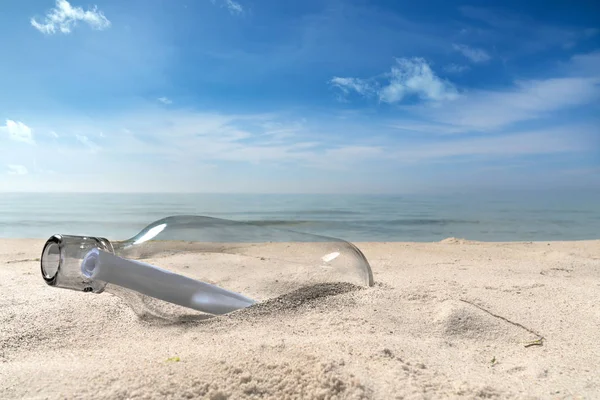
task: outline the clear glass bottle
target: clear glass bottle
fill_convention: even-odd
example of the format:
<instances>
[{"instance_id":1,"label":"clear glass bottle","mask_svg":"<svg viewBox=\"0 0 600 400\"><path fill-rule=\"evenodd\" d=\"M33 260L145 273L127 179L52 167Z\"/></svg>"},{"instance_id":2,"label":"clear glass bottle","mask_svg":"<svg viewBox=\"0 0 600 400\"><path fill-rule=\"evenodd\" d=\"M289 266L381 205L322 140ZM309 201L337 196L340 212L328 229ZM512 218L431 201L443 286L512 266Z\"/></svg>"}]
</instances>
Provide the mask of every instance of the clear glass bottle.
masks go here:
<instances>
[{"instance_id":1,"label":"clear glass bottle","mask_svg":"<svg viewBox=\"0 0 600 400\"><path fill-rule=\"evenodd\" d=\"M55 235L48 239L42 252L41 263L42 276L48 285L91 293L109 292L123 298L139 316L145 318L173 319L204 318L214 314L221 314L313 285L332 283L348 283L359 286L370 286L374 283L371 268L363 253L355 246L343 240L246 223L200 216L175 216L159 220L149 225L132 238L124 241L113 242L101 237ZM110 282L101 279L93 270L98 260L103 260L117 277ZM189 298L186 290L199 292L210 307L190 306L183 298Z\"/></svg>"}]
</instances>

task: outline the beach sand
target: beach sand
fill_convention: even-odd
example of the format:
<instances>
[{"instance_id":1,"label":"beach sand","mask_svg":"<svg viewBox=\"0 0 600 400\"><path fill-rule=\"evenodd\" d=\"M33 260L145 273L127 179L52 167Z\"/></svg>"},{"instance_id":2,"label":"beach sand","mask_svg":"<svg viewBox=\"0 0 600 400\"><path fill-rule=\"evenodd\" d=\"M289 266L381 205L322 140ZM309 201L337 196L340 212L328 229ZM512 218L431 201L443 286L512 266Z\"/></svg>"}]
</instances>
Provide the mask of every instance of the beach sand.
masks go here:
<instances>
[{"instance_id":1,"label":"beach sand","mask_svg":"<svg viewBox=\"0 0 600 400\"><path fill-rule=\"evenodd\" d=\"M119 298L109 294L98 295L51 288L40 278L39 261L43 240L0 240L0 399L104 398L108 399L183 398L237 399L242 398L392 399L453 398L600 398L600 241L525 243L483 243L452 239L436 243L357 243L371 263L376 285L357 291L344 285L318 286L224 316L196 323L163 325L141 320Z\"/></svg>"}]
</instances>

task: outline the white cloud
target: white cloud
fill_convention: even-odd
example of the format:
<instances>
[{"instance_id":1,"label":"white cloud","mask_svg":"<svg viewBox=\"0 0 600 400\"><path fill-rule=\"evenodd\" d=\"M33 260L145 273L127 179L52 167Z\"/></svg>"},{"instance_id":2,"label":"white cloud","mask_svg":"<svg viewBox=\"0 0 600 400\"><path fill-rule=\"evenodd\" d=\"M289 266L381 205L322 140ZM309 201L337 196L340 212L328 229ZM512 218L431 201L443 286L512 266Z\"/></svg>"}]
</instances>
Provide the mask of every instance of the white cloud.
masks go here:
<instances>
[{"instance_id":1,"label":"white cloud","mask_svg":"<svg viewBox=\"0 0 600 400\"><path fill-rule=\"evenodd\" d=\"M295 135L303 130L303 125L305 121L300 121L292 122L284 124L280 122L268 121L267 122L261 123L260 126L264 131L262 135L270 137L272 141L279 141L288 140Z\"/></svg>"},{"instance_id":2,"label":"white cloud","mask_svg":"<svg viewBox=\"0 0 600 400\"><path fill-rule=\"evenodd\" d=\"M444 71L449 72L447 73L459 74L463 72L467 71L471 68L470 67L466 65L461 65L452 63L444 67Z\"/></svg>"},{"instance_id":3,"label":"white cloud","mask_svg":"<svg viewBox=\"0 0 600 400\"><path fill-rule=\"evenodd\" d=\"M401 121L394 122L388 125L393 129L403 131L439 135L454 134L463 132L463 128L451 125L444 124L419 121L403 120L399 120Z\"/></svg>"},{"instance_id":4,"label":"white cloud","mask_svg":"<svg viewBox=\"0 0 600 400\"><path fill-rule=\"evenodd\" d=\"M52 141L35 153L42 161L52 154L61 153L60 161L53 163L53 168L58 171L68 167L67 159L71 163L94 159L95 163L110 169L119 165L143 165L146 159L154 159L157 165L195 169L200 162L204 165L222 162L286 165L296 164L305 167L320 167L334 159L345 165L352 164L367 156L370 150L359 145L348 143L340 138L339 142L331 143L318 137L322 132L327 134L327 129L320 126L317 135L306 121L295 119L289 120L276 116L197 113L178 110L155 109L150 113L132 114L112 120L86 126L87 122L77 122L73 119L65 125L56 124L56 128L64 132L77 131L71 143L64 141ZM105 140L97 142L99 128L105 134ZM9 153L7 149L0 149L0 159Z\"/></svg>"},{"instance_id":5,"label":"white cloud","mask_svg":"<svg viewBox=\"0 0 600 400\"><path fill-rule=\"evenodd\" d=\"M244 11L242 6L238 3L232 0L225 0L225 4L231 14L240 14Z\"/></svg>"},{"instance_id":6,"label":"white cloud","mask_svg":"<svg viewBox=\"0 0 600 400\"><path fill-rule=\"evenodd\" d=\"M241 4L240 4L233 0L219 0L223 2L222 3L228 10L232 15L239 15L243 13L244 9ZM217 0L211 0L211 1L215 5Z\"/></svg>"},{"instance_id":7,"label":"white cloud","mask_svg":"<svg viewBox=\"0 0 600 400\"><path fill-rule=\"evenodd\" d=\"M50 131L50 135L55 138L57 138L60 136L54 131Z\"/></svg>"},{"instance_id":8,"label":"white cloud","mask_svg":"<svg viewBox=\"0 0 600 400\"><path fill-rule=\"evenodd\" d=\"M505 133L501 135L481 136L441 141L425 144L413 144L391 151L392 155L397 158L409 162L417 162L431 160L441 160L459 157L485 157L486 159L548 154L571 153L586 150L590 145L590 138L593 134L593 130L588 127L578 127L576 136L570 128L559 128L540 131L532 131Z\"/></svg>"},{"instance_id":9,"label":"white cloud","mask_svg":"<svg viewBox=\"0 0 600 400\"><path fill-rule=\"evenodd\" d=\"M30 18L31 25L44 34L53 34L59 31L67 35L76 26L79 21L84 22L94 29L101 30L108 28L111 23L95 5L92 9L85 11L80 7L74 7L66 0L56 0L56 6L49 11L42 23L38 22L35 18Z\"/></svg>"},{"instance_id":10,"label":"white cloud","mask_svg":"<svg viewBox=\"0 0 600 400\"><path fill-rule=\"evenodd\" d=\"M367 95L374 91L381 102L390 103L397 103L408 97L415 96L423 100L436 101L450 100L455 99L458 95L456 88L450 83L439 78L423 58L399 58L389 73L385 74L386 81L379 83L374 78L367 80L356 78L348 78L334 77L329 83L338 88L345 94L354 91L362 95Z\"/></svg>"},{"instance_id":11,"label":"white cloud","mask_svg":"<svg viewBox=\"0 0 600 400\"><path fill-rule=\"evenodd\" d=\"M125 135L118 131L118 141L108 140L102 156L113 155L120 160L135 159L140 156L154 157L161 166L167 160L167 164L231 162L239 163L295 165L331 169L330 164L335 164L342 168L374 160L402 163L424 162L428 160L443 160L459 157L487 157L496 158L583 151L591 145L588 138L593 136L593 129L588 126L567 127L535 131L509 131L465 137L452 135L466 130L463 126L459 126L420 122L397 123L393 128L422 132L449 134L431 141L422 135L415 137L394 134L394 130L387 130L390 136L384 135L374 142L365 138L348 140L348 132L358 131L363 132L367 129L385 131L385 126L376 127L356 125L356 121L347 122L320 127L317 136L314 125L299 125L294 121L287 122L277 118L256 121L254 116L194 113L164 111L147 118L130 117L131 132ZM270 133L272 126L287 132L293 131L293 135L279 138L273 142ZM79 136L79 141L93 147L89 139ZM143 131L143 135L130 133Z\"/></svg>"},{"instance_id":12,"label":"white cloud","mask_svg":"<svg viewBox=\"0 0 600 400\"><path fill-rule=\"evenodd\" d=\"M15 175L10 176L10 190L39 190L122 191L199 191L291 190L284 176L295 174L305 181L298 187L304 188L316 179L327 185L337 186L335 173L361 171L354 185L362 189L372 181L367 175L386 180L384 172L414 165L449 164L526 159L532 155L577 154L592 151L600 145L594 138L594 127L585 124L555 129L532 131L495 131L488 134L435 136L418 133L428 131L431 119L416 120L396 127L417 132L403 132L371 119L367 121L358 116L345 120L312 116L300 123L298 117L204 113L158 107L136 113L121 114L95 121L62 115L61 121L40 121L35 124L53 126L59 132L77 132L69 143L66 134L61 135L61 140L46 140L43 146L0 146L0 159L6 164L20 164L24 159L37 160L38 167L28 173L37 176L50 165L57 177L48 176L33 183ZM99 152L95 139L100 129L106 137ZM449 133L465 131L463 127L444 125ZM73 169L73 165L94 165L93 169ZM253 186L255 180L264 180L264 186ZM419 168L406 170L421 173ZM284 135L273 140L281 131ZM426 187L436 182L425 182Z\"/></svg>"},{"instance_id":13,"label":"white cloud","mask_svg":"<svg viewBox=\"0 0 600 400\"><path fill-rule=\"evenodd\" d=\"M160 102L166 105L168 105L172 104L172 100L166 97L161 97L157 99Z\"/></svg>"},{"instance_id":14,"label":"white cloud","mask_svg":"<svg viewBox=\"0 0 600 400\"><path fill-rule=\"evenodd\" d=\"M473 48L463 44L453 44L453 49L459 52L464 56L474 63L483 63L488 61L492 58L487 52L482 49L477 48Z\"/></svg>"},{"instance_id":15,"label":"white cloud","mask_svg":"<svg viewBox=\"0 0 600 400\"><path fill-rule=\"evenodd\" d=\"M490 8L467 6L459 7L460 12L466 17L484 23L483 27L477 30L487 38L486 42L492 45L500 44L500 49L505 48L503 56L513 57L517 55L534 53L556 47L569 48L581 41L589 39L590 35L594 33L594 29L569 28L563 25L549 24L521 14L515 14L495 8Z\"/></svg>"},{"instance_id":16,"label":"white cloud","mask_svg":"<svg viewBox=\"0 0 600 400\"><path fill-rule=\"evenodd\" d=\"M481 90L465 93L452 103L447 103L442 107L424 107L412 109L424 117L449 125L459 127L464 131L485 131L499 129L517 122L537 119L548 116L555 111L563 110L594 102L600 99L600 79L596 78L559 78L516 82L514 87L506 90L492 91L485 91Z\"/></svg>"},{"instance_id":17,"label":"white cloud","mask_svg":"<svg viewBox=\"0 0 600 400\"><path fill-rule=\"evenodd\" d=\"M593 77L600 78L600 50L598 50L590 53L574 55L568 63L563 66L566 74L573 76Z\"/></svg>"},{"instance_id":18,"label":"white cloud","mask_svg":"<svg viewBox=\"0 0 600 400\"><path fill-rule=\"evenodd\" d=\"M33 133L32 129L20 121L6 120L6 126L0 126L0 131L7 132L10 139L27 143L33 145L36 143L33 137Z\"/></svg>"},{"instance_id":19,"label":"white cloud","mask_svg":"<svg viewBox=\"0 0 600 400\"><path fill-rule=\"evenodd\" d=\"M384 102L391 103L396 103L408 96L415 95L424 100L430 100L437 101L453 99L457 97L457 91L451 83L444 81L437 77L425 60L421 58L415 58L409 59L403 58L397 60L397 65L392 68L388 85L382 87L379 91L379 99Z\"/></svg>"},{"instance_id":20,"label":"white cloud","mask_svg":"<svg viewBox=\"0 0 600 400\"><path fill-rule=\"evenodd\" d=\"M75 134L77 141L78 141L82 144L87 147L92 151L94 152L100 149L100 147L86 136L77 134L76 136Z\"/></svg>"},{"instance_id":21,"label":"white cloud","mask_svg":"<svg viewBox=\"0 0 600 400\"><path fill-rule=\"evenodd\" d=\"M9 172L7 173L14 175L24 175L28 174L28 170L25 166L21 165L9 164L11 165L7 165Z\"/></svg>"},{"instance_id":22,"label":"white cloud","mask_svg":"<svg viewBox=\"0 0 600 400\"><path fill-rule=\"evenodd\" d=\"M357 78L353 78L335 77L330 80L330 84L340 89L344 94L348 94L349 92L354 91L362 95L365 95L373 91L373 87L367 81Z\"/></svg>"},{"instance_id":23,"label":"white cloud","mask_svg":"<svg viewBox=\"0 0 600 400\"><path fill-rule=\"evenodd\" d=\"M416 124L410 122L406 128L402 122L395 123L398 129L434 133L460 133L497 131L520 122L548 119L554 117L557 112L564 112L575 108L598 104L600 100L600 51L573 56L568 63L560 65L557 70L562 74L554 78L515 81L512 86L496 90L479 90L463 91L454 101L441 104L407 106L403 109L412 114L412 120L426 121ZM414 130L411 126L419 125Z\"/></svg>"}]
</instances>

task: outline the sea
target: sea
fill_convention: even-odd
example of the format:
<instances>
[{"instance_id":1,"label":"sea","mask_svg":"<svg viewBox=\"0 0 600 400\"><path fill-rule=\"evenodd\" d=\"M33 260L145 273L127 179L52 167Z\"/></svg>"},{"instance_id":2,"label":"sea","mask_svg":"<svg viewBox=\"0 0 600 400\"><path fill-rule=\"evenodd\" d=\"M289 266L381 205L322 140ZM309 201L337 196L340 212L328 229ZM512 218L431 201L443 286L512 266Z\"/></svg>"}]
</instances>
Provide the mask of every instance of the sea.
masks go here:
<instances>
[{"instance_id":1,"label":"sea","mask_svg":"<svg viewBox=\"0 0 600 400\"><path fill-rule=\"evenodd\" d=\"M0 193L0 238L47 238L55 233L78 235L100 236L115 240L127 239L155 220L174 215L199 215L246 222L270 228L298 231L338 238L353 242L384 242L397 241L430 242L452 237L481 241L542 241L600 239L600 195L596 192L577 194L557 191L553 193L520 193L417 195L350 195L200 194L64 193Z\"/></svg>"}]
</instances>

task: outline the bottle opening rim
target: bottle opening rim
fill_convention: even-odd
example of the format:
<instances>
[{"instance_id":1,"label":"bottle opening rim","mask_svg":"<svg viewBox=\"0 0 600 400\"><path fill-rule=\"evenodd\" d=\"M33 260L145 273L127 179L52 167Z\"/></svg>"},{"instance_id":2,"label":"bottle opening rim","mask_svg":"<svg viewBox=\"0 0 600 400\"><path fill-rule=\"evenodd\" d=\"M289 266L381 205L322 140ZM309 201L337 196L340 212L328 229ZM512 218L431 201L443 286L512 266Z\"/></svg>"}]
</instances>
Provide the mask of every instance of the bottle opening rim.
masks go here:
<instances>
[{"instance_id":1,"label":"bottle opening rim","mask_svg":"<svg viewBox=\"0 0 600 400\"><path fill-rule=\"evenodd\" d=\"M51 285L55 283L61 264L61 247L62 237L59 235L54 235L48 239L43 249L41 259L40 258L42 276L47 283Z\"/></svg>"}]
</instances>

